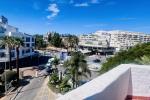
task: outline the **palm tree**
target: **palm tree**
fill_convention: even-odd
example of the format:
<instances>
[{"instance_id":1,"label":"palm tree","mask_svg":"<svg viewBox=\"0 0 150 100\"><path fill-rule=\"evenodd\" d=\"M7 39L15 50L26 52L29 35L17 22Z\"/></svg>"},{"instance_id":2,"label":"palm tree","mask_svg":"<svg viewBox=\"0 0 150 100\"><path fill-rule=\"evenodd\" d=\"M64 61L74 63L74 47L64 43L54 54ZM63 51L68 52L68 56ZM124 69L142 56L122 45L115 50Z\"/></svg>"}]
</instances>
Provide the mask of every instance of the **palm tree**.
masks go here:
<instances>
[{"instance_id":1,"label":"palm tree","mask_svg":"<svg viewBox=\"0 0 150 100\"><path fill-rule=\"evenodd\" d=\"M57 69L57 65L59 64L59 59L55 56L53 62L52 60L52 64L56 67L54 68Z\"/></svg>"},{"instance_id":2,"label":"palm tree","mask_svg":"<svg viewBox=\"0 0 150 100\"><path fill-rule=\"evenodd\" d=\"M1 41L0 44L1 46L5 46L5 48L8 47L9 59L9 69L12 70L11 63L12 59L10 58L12 58L11 51L13 47L14 49L14 41L15 43L14 37L4 36L5 37L1 37Z\"/></svg>"},{"instance_id":3,"label":"palm tree","mask_svg":"<svg viewBox=\"0 0 150 100\"><path fill-rule=\"evenodd\" d=\"M76 51L79 41L79 40L77 36L73 36L73 41L74 45L73 46Z\"/></svg>"},{"instance_id":4,"label":"palm tree","mask_svg":"<svg viewBox=\"0 0 150 100\"><path fill-rule=\"evenodd\" d=\"M74 47L75 51L78 44L79 40L77 36L73 35L68 35L67 39L66 37L67 45L67 51L68 51L69 46L72 52L72 47L73 49Z\"/></svg>"},{"instance_id":5,"label":"palm tree","mask_svg":"<svg viewBox=\"0 0 150 100\"><path fill-rule=\"evenodd\" d=\"M88 77L89 74L91 77L91 72L90 71L87 67L87 63L85 59L84 55L79 52L74 52L73 54L72 52L72 56L71 59L67 61L64 63L64 67L66 67L67 73L71 76L73 84L73 88L75 88L76 85L76 87L80 84L78 84L80 80L79 81L80 76L83 76Z\"/></svg>"},{"instance_id":6,"label":"palm tree","mask_svg":"<svg viewBox=\"0 0 150 100\"><path fill-rule=\"evenodd\" d=\"M23 41L19 38L15 38L15 45L17 57L16 56L16 61L17 75L17 81L19 84L19 64L18 66L19 60L19 50L20 46L23 46Z\"/></svg>"}]
</instances>

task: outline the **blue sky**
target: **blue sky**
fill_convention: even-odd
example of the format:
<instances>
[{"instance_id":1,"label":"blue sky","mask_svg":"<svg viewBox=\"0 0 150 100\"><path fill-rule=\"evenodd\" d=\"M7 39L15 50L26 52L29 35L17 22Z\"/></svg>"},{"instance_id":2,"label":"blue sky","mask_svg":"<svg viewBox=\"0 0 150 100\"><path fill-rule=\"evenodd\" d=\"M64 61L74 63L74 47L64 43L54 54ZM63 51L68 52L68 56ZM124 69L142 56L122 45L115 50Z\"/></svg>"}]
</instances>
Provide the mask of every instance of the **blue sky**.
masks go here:
<instances>
[{"instance_id":1,"label":"blue sky","mask_svg":"<svg viewBox=\"0 0 150 100\"><path fill-rule=\"evenodd\" d=\"M0 15L3 15L7 17L9 21L9 24L18 27L21 32L26 32L32 34L43 34L47 32L48 31L56 31L60 33L82 34L94 32L98 30L118 30L137 31L141 32L150 33L150 0L0 0Z\"/></svg>"}]
</instances>

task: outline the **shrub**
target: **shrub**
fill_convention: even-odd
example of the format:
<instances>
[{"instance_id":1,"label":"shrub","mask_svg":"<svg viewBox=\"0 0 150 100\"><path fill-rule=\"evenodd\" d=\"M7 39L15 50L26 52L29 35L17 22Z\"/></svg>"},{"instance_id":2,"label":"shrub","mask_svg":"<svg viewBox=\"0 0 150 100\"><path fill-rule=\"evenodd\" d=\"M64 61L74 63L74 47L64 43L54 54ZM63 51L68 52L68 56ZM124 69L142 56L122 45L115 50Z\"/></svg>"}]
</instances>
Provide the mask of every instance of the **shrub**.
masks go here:
<instances>
[{"instance_id":1,"label":"shrub","mask_svg":"<svg viewBox=\"0 0 150 100\"><path fill-rule=\"evenodd\" d=\"M51 84L55 84L58 83L59 79L58 74L57 73L53 73L50 78L50 80L49 80Z\"/></svg>"},{"instance_id":2,"label":"shrub","mask_svg":"<svg viewBox=\"0 0 150 100\"><path fill-rule=\"evenodd\" d=\"M13 80L17 79L17 73L14 71L6 71L2 74L1 79L4 84L5 80L5 73L6 75L6 82L9 82Z\"/></svg>"},{"instance_id":3,"label":"shrub","mask_svg":"<svg viewBox=\"0 0 150 100\"><path fill-rule=\"evenodd\" d=\"M107 59L107 62L103 63L102 67L100 71L101 74L106 72L117 66L121 64L134 63L136 63L136 61L134 60L139 59L145 55L148 56L150 56L150 43L142 43L144 44L139 44L135 46L134 47L129 49L130 50L122 51L118 52L120 53L115 54L115 56Z\"/></svg>"}]
</instances>

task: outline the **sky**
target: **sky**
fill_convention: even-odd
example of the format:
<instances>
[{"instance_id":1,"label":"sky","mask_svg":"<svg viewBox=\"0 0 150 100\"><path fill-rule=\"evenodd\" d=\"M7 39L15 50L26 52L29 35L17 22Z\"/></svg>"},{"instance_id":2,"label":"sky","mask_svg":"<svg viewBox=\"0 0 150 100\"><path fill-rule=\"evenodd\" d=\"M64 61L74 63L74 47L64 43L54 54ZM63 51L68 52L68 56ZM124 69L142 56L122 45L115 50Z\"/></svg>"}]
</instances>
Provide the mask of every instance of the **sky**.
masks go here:
<instances>
[{"instance_id":1,"label":"sky","mask_svg":"<svg viewBox=\"0 0 150 100\"><path fill-rule=\"evenodd\" d=\"M121 30L130 31L141 32L150 33L150 0L0 0L0 15L2 15L8 18L9 24L13 26L18 27L21 32L24 32L32 34L44 34L49 31L54 31L58 32L62 34L68 33L73 34L84 34L94 32L98 30Z\"/></svg>"}]
</instances>

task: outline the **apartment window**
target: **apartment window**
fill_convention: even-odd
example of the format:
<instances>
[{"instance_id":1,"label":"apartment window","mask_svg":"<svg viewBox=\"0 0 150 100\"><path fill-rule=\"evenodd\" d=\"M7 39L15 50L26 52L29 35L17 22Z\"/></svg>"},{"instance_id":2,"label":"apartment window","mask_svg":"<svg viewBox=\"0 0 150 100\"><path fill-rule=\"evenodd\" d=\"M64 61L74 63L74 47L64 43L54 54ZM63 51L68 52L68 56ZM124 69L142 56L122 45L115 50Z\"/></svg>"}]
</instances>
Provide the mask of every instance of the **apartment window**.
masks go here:
<instances>
[{"instance_id":1,"label":"apartment window","mask_svg":"<svg viewBox=\"0 0 150 100\"><path fill-rule=\"evenodd\" d=\"M22 55L24 55L25 51L23 49L22 51Z\"/></svg>"},{"instance_id":2,"label":"apartment window","mask_svg":"<svg viewBox=\"0 0 150 100\"><path fill-rule=\"evenodd\" d=\"M34 42L34 40L36 39L32 38L32 42Z\"/></svg>"},{"instance_id":3,"label":"apartment window","mask_svg":"<svg viewBox=\"0 0 150 100\"><path fill-rule=\"evenodd\" d=\"M6 54L4 52L0 52L0 58L6 57Z\"/></svg>"},{"instance_id":4,"label":"apartment window","mask_svg":"<svg viewBox=\"0 0 150 100\"><path fill-rule=\"evenodd\" d=\"M26 37L26 42L30 42L30 37Z\"/></svg>"},{"instance_id":5,"label":"apartment window","mask_svg":"<svg viewBox=\"0 0 150 100\"><path fill-rule=\"evenodd\" d=\"M6 30L4 27L0 26L0 33L4 33Z\"/></svg>"},{"instance_id":6,"label":"apartment window","mask_svg":"<svg viewBox=\"0 0 150 100\"><path fill-rule=\"evenodd\" d=\"M30 47L30 44L28 43L27 42L26 47Z\"/></svg>"},{"instance_id":7,"label":"apartment window","mask_svg":"<svg viewBox=\"0 0 150 100\"><path fill-rule=\"evenodd\" d=\"M35 43L32 43L33 48L35 45Z\"/></svg>"}]
</instances>

